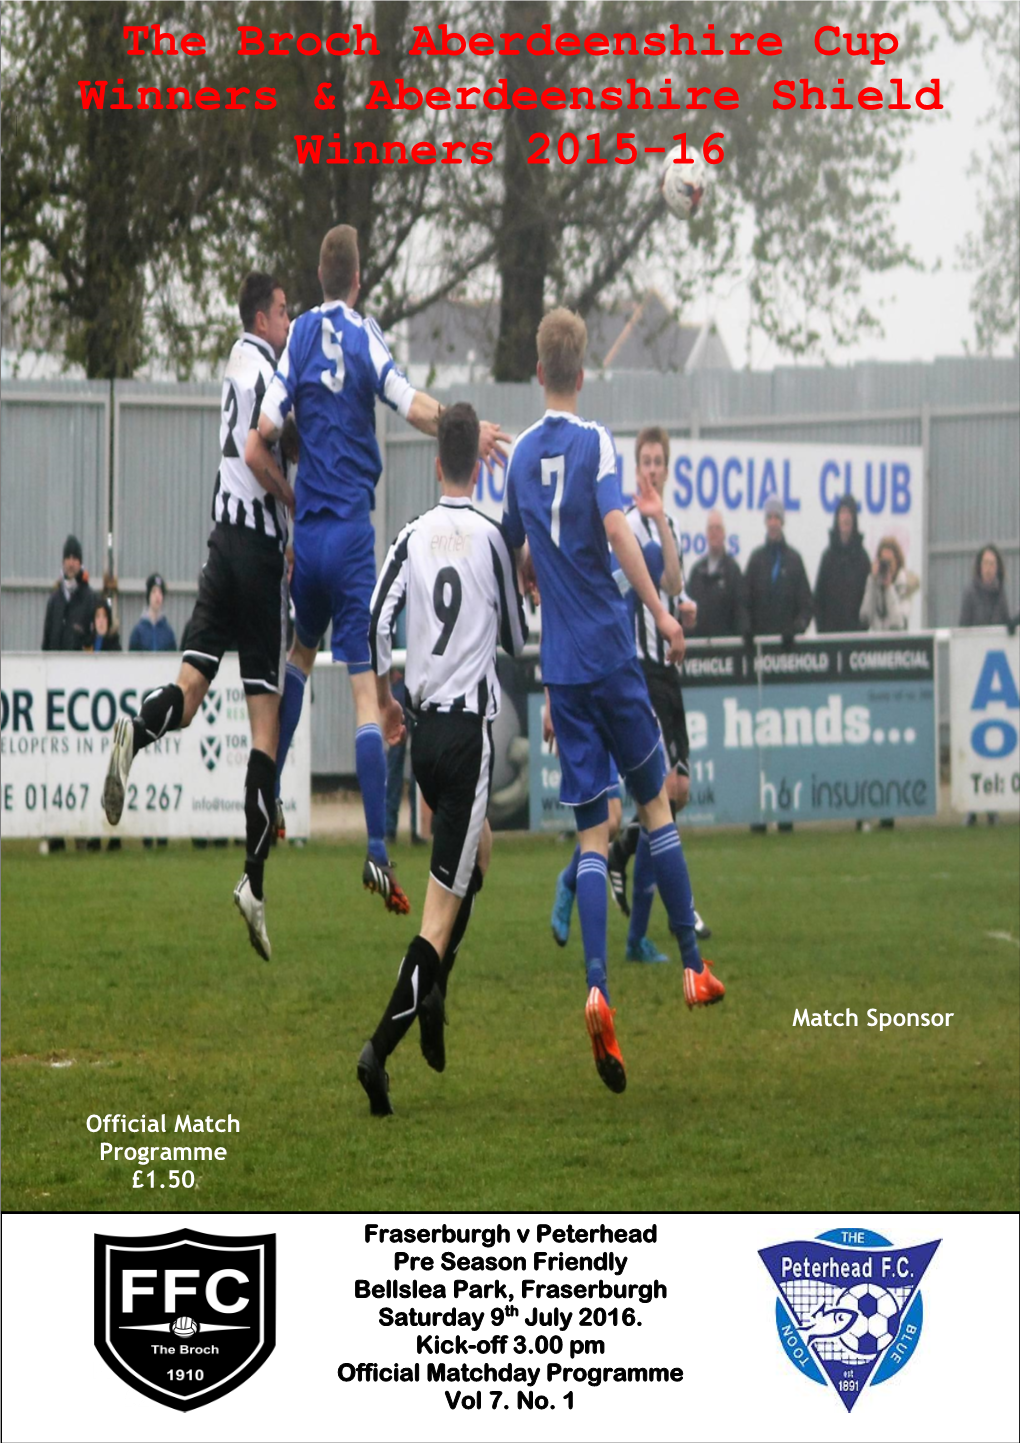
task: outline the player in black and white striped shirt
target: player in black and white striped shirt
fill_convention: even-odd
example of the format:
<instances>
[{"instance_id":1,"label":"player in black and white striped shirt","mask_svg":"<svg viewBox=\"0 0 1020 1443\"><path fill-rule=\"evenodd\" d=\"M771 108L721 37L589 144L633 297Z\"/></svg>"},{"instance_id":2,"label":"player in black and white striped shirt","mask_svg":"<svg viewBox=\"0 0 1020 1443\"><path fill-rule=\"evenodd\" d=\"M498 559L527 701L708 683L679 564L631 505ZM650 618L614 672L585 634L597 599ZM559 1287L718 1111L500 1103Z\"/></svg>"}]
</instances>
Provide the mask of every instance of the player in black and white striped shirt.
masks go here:
<instances>
[{"instance_id":1,"label":"player in black and white striped shirt","mask_svg":"<svg viewBox=\"0 0 1020 1443\"><path fill-rule=\"evenodd\" d=\"M657 579L663 604L687 629L694 624L697 606L687 595L677 533L662 504L669 462L669 439L663 427L652 426L642 429L635 442L636 463L645 498L641 507L631 505L625 516L642 549L651 575ZM635 644L661 730L669 768L665 783L674 818L686 806L689 795L689 743L679 670L667 662L663 642L646 607L638 601L635 612ZM630 919L626 956L628 960L653 962L666 960L646 935L649 912L655 889L650 864L643 852L636 863L633 908L627 903L626 874L629 859L638 851L642 831L636 817L619 831L609 850L608 874L614 901ZM696 935L703 940L712 934L696 912Z\"/></svg>"},{"instance_id":2,"label":"player in black and white striped shirt","mask_svg":"<svg viewBox=\"0 0 1020 1443\"><path fill-rule=\"evenodd\" d=\"M238 302L244 332L233 348L224 375L220 432L221 456L213 497L213 524L178 680L145 695L138 717L117 720L103 798L107 819L114 825L121 819L129 770L137 752L168 732L189 726L217 672L224 651L237 648L253 738L245 785L247 852L245 872L233 895L246 924L253 947L268 961L271 948L265 926L263 871L273 830L279 705L285 661L288 601L285 555L288 509L293 509L293 492L276 456L260 482L243 461L247 434L258 422L261 403L290 330L285 293L271 275L253 272L243 281Z\"/></svg>"},{"instance_id":3,"label":"player in black and white striped shirt","mask_svg":"<svg viewBox=\"0 0 1020 1443\"><path fill-rule=\"evenodd\" d=\"M492 837L486 819L493 763L491 723L499 711L500 691L496 668L496 646L518 656L525 645L526 629L515 566L500 526L470 504L478 469L479 421L471 405L460 403L443 412L439 422L437 472L442 492L440 503L405 526L390 549L373 596L369 639L384 733L391 746L404 736L403 712L389 689L392 627L402 607L407 609L407 656L405 676L408 703L416 718L411 744L413 777L434 814L432 859L421 927L401 962L396 988L377 1028L359 1057L357 1072L374 1116L392 1113L384 1063L418 1015L425 1060L438 1072L445 1068L444 1005L448 979L488 863Z\"/></svg>"}]
</instances>

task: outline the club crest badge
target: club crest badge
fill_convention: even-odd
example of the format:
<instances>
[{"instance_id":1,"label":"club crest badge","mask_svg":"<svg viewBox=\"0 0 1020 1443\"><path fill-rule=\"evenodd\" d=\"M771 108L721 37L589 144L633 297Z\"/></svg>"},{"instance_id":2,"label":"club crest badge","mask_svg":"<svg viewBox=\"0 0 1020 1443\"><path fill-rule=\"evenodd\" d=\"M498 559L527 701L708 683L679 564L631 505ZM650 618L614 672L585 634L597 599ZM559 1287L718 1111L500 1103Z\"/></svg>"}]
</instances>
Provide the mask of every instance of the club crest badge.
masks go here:
<instances>
[{"instance_id":1,"label":"club crest badge","mask_svg":"<svg viewBox=\"0 0 1020 1443\"><path fill-rule=\"evenodd\" d=\"M199 1407L237 1388L261 1367L275 1347L275 1235L233 1238L208 1235L186 1228L163 1235L147 1237L95 1236L95 1346L107 1365L126 1383L148 1398L183 1411Z\"/></svg>"},{"instance_id":2,"label":"club crest badge","mask_svg":"<svg viewBox=\"0 0 1020 1443\"><path fill-rule=\"evenodd\" d=\"M803 1376L823 1386L830 1383L849 1413L867 1386L875 1386L900 1373L912 1357L922 1332L923 1308L920 1285L940 1240L899 1249L879 1234L858 1228L839 1228L811 1240L798 1240L762 1249L759 1253L778 1291L775 1316L779 1340L789 1360Z\"/></svg>"}]
</instances>

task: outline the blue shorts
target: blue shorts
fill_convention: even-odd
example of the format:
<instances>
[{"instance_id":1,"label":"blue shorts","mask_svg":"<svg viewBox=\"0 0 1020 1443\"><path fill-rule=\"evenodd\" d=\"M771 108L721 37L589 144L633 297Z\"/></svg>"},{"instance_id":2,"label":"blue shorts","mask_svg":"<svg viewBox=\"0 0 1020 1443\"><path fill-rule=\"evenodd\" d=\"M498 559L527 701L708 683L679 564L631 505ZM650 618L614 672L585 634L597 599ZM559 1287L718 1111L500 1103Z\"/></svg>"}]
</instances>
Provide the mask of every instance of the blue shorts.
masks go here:
<instances>
[{"instance_id":1,"label":"blue shorts","mask_svg":"<svg viewBox=\"0 0 1020 1443\"><path fill-rule=\"evenodd\" d=\"M307 647L315 648L332 621L331 651L334 659L346 663L352 675L370 669L369 629L371 599L376 579L375 532L368 518L344 521L329 513L321 512L303 520L294 530L294 567L291 590L295 611L295 628L298 639Z\"/></svg>"},{"instance_id":2,"label":"blue shorts","mask_svg":"<svg viewBox=\"0 0 1020 1443\"><path fill-rule=\"evenodd\" d=\"M641 667L635 656L600 681L578 685L549 684L548 690L561 770L560 802L577 808L608 792L616 779L614 759L637 802L643 805L657 795L666 776L660 746L660 732Z\"/></svg>"}]
</instances>

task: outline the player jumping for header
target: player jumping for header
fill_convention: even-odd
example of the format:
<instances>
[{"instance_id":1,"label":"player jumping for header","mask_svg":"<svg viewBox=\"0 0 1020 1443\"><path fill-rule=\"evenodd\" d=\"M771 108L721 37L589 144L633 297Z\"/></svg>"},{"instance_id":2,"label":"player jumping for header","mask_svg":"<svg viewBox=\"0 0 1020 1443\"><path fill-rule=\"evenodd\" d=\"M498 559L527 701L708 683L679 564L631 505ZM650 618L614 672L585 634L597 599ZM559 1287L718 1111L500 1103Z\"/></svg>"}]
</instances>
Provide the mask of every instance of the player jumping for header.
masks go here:
<instances>
[{"instance_id":1,"label":"player jumping for header","mask_svg":"<svg viewBox=\"0 0 1020 1443\"><path fill-rule=\"evenodd\" d=\"M356 712L355 761L365 814L369 848L362 875L365 887L381 895L389 911L406 914L410 905L392 870L385 845L386 763L368 641L371 596L376 579L374 529L370 518L382 465L375 430L375 401L377 396L426 435L435 436L442 407L427 394L416 390L396 367L378 325L353 310L361 286L357 231L343 224L329 230L321 243L318 273L324 303L298 317L262 407L257 430L249 438L246 459L256 475L283 481L269 448L293 412L301 445L297 478L292 592L296 632L281 705L278 768L282 769L302 709L304 689L325 630L332 621L332 656L347 664ZM497 425L483 421L480 428L480 456L501 455L500 443L509 440Z\"/></svg>"},{"instance_id":2,"label":"player jumping for header","mask_svg":"<svg viewBox=\"0 0 1020 1443\"><path fill-rule=\"evenodd\" d=\"M497 641L509 655L520 655L526 638L523 607L516 585L515 568L500 526L470 505L478 469L479 422L472 407L462 403L445 410L439 422L437 472L443 496L437 505L404 527L389 552L373 599L370 641L380 708L388 743L400 742L404 731L402 710L389 689L393 621L407 603L407 697L416 719L412 742L412 764L415 780L434 815L432 860L421 927L401 962L396 987L376 1030L360 1055L356 1072L375 1116L392 1113L385 1062L418 1015L422 1053L437 1072L445 1067L445 1000L449 976L488 863L492 837L486 819L493 760L491 726L499 711L500 691L496 667Z\"/></svg>"},{"instance_id":3,"label":"player jumping for header","mask_svg":"<svg viewBox=\"0 0 1020 1443\"><path fill-rule=\"evenodd\" d=\"M272 456L272 471L255 476L245 461L246 445L290 328L285 295L277 280L264 273L253 272L243 282L238 303L244 332L232 349L223 381L220 432L221 456L213 497L213 527L177 682L149 691L136 718L117 720L102 801L109 823L117 825L124 809L128 774L137 753L169 732L189 726L217 673L224 651L237 647L253 740L245 780L246 865L233 897L247 925L252 946L267 961L272 953L266 929L263 878L272 833L280 695L286 651L287 590L285 552L293 493Z\"/></svg>"},{"instance_id":4,"label":"player jumping for header","mask_svg":"<svg viewBox=\"0 0 1020 1443\"><path fill-rule=\"evenodd\" d=\"M574 808L580 848L576 893L585 956L588 992L585 1017L599 1076L613 1092L626 1087L625 1065L616 1038L606 972L608 812L606 793L610 783L610 754L617 759L648 833L655 879L683 958L685 999L690 1007L717 1001L724 990L701 960L697 944L690 881L665 786L666 767L645 678L636 657L629 611L612 574L607 537L627 578L663 636L669 662L683 659L683 629L663 604L626 517L617 473L615 445L605 427L577 416L587 335L583 319L559 308L546 315L538 329L538 376L548 407L543 417L516 439L507 467L504 529L528 583L536 580L543 604L541 660L561 762L561 802Z\"/></svg>"}]
</instances>

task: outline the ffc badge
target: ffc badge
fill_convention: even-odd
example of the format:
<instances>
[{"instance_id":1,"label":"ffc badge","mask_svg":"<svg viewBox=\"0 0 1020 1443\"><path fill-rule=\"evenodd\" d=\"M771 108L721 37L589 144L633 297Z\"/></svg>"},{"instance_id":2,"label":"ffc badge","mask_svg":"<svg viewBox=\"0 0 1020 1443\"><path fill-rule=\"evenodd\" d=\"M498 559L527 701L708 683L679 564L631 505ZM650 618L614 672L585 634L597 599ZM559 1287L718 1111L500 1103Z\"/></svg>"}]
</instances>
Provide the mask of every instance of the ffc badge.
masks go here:
<instances>
[{"instance_id":1,"label":"ffc badge","mask_svg":"<svg viewBox=\"0 0 1020 1443\"><path fill-rule=\"evenodd\" d=\"M897 1249L883 1236L860 1228L841 1228L823 1234L814 1240L799 1240L762 1249L760 1255L779 1292L775 1313L778 1336L789 1359L805 1377L824 1386L827 1378L849 1413L867 1385L877 1385L901 1372L915 1350L922 1328L923 1308L919 1286L940 1241Z\"/></svg>"},{"instance_id":2,"label":"ffc badge","mask_svg":"<svg viewBox=\"0 0 1020 1443\"><path fill-rule=\"evenodd\" d=\"M237 1238L213 1236L184 1228L168 1234L148 1237L95 1236L95 1346L106 1363L122 1380L150 1399L184 1411L203 1406L238 1387L260 1368L275 1347L275 1234Z\"/></svg>"}]
</instances>

